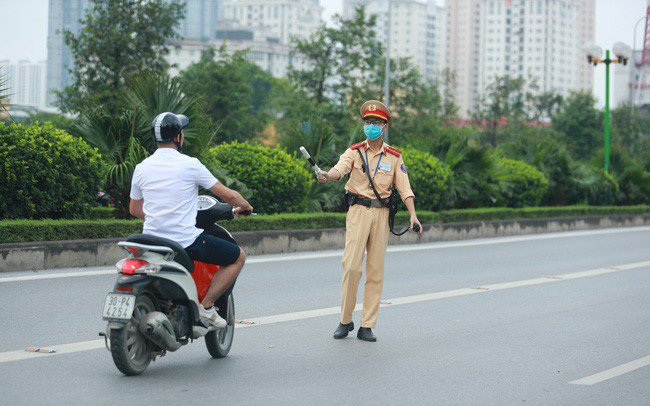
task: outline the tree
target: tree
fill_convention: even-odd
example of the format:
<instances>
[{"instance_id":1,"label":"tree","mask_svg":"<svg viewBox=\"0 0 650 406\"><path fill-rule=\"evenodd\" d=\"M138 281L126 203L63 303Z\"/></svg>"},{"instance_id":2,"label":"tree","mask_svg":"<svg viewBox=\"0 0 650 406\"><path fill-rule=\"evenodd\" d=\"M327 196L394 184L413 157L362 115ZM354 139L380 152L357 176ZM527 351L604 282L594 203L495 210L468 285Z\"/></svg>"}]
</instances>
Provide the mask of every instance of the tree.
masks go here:
<instances>
[{"instance_id":1,"label":"tree","mask_svg":"<svg viewBox=\"0 0 650 406\"><path fill-rule=\"evenodd\" d=\"M168 67L165 57L169 52L168 40L178 37L175 28L184 15L184 3L161 0L93 0L82 22L83 27L77 37L70 31L64 31L65 43L70 47L74 60L74 67L70 70L75 82L58 93L58 103L63 111L79 112L88 106L102 105L111 115L115 113L123 102L124 91L131 76L145 72L163 74Z\"/></svg>"},{"instance_id":2,"label":"tree","mask_svg":"<svg viewBox=\"0 0 650 406\"><path fill-rule=\"evenodd\" d=\"M182 84L192 96L200 98L203 103L206 112L214 122L220 125L219 141L251 140L261 133L271 119L271 93L276 81L268 72L264 71L254 64L246 60L246 51L235 52L231 55L227 54L225 45L218 52L211 48L204 52L199 62L194 63L181 73L180 78Z\"/></svg>"},{"instance_id":3,"label":"tree","mask_svg":"<svg viewBox=\"0 0 650 406\"><path fill-rule=\"evenodd\" d=\"M518 121L522 121L525 116L525 94L524 87L526 82L522 79L514 79L507 76L498 77L487 87L486 92L481 95L475 107L473 118L480 125L485 127L485 134L488 143L494 147L497 145L497 135L499 126L513 120Z\"/></svg>"},{"instance_id":4,"label":"tree","mask_svg":"<svg viewBox=\"0 0 650 406\"><path fill-rule=\"evenodd\" d=\"M337 14L334 18L334 29L323 25L308 39L294 39L295 47L291 54L297 55L302 62L299 67L291 67L289 71L289 77L298 87L315 100L317 105L321 104L330 100L343 109L348 106L348 96L364 85L365 80L363 75L369 72L375 72L382 55L382 50L375 33L376 15L367 16L364 7L358 7L353 18L346 20Z\"/></svg>"},{"instance_id":5,"label":"tree","mask_svg":"<svg viewBox=\"0 0 650 406\"><path fill-rule=\"evenodd\" d=\"M592 94L584 92L572 92L566 99L561 108L555 116L553 122L553 128L562 134L563 140L570 150L575 158L580 159L585 159L591 156L602 141L602 115L595 107L595 100Z\"/></svg>"},{"instance_id":6,"label":"tree","mask_svg":"<svg viewBox=\"0 0 650 406\"><path fill-rule=\"evenodd\" d=\"M439 88L441 99L441 104L442 108L441 117L446 123L450 120L456 119L458 115L459 107L456 102L457 77L455 72L448 68L442 70L442 79Z\"/></svg>"},{"instance_id":7,"label":"tree","mask_svg":"<svg viewBox=\"0 0 650 406\"><path fill-rule=\"evenodd\" d=\"M98 106L91 110L85 109L81 115L77 124L78 131L89 144L99 150L107 166L105 185L106 189L115 201L119 214L125 217L129 216L128 205L132 174L135 166L155 150L156 146L151 135L151 121L159 112L168 111L188 115L191 126L185 132L187 145L184 150L189 154L198 157L211 144L216 132L208 119L204 117L196 98L188 96L178 81L165 75L145 74L137 78L131 78L132 86L125 92L123 104L118 111L111 113L106 107Z\"/></svg>"},{"instance_id":8,"label":"tree","mask_svg":"<svg viewBox=\"0 0 650 406\"><path fill-rule=\"evenodd\" d=\"M527 93L528 105L528 120L539 122L546 121L552 121L562 105L563 100L562 96L554 91L547 91L539 93Z\"/></svg>"},{"instance_id":9,"label":"tree","mask_svg":"<svg viewBox=\"0 0 650 406\"><path fill-rule=\"evenodd\" d=\"M8 116L8 99L7 101L9 95L8 80L4 72L0 74L0 119L2 119L5 115Z\"/></svg>"},{"instance_id":10,"label":"tree","mask_svg":"<svg viewBox=\"0 0 650 406\"><path fill-rule=\"evenodd\" d=\"M442 123L443 103L436 84L423 78L415 66L414 67L406 57L391 61L390 110L395 119L391 125L389 134L391 143L402 144L405 139L419 136L430 137ZM385 73L383 58L381 63L377 65L375 74L369 75L370 79L365 87L352 97L351 112L356 113L359 106L368 99L381 99L379 95L383 94Z\"/></svg>"},{"instance_id":11,"label":"tree","mask_svg":"<svg viewBox=\"0 0 650 406\"><path fill-rule=\"evenodd\" d=\"M612 143L621 146L626 149L630 156L634 156L641 151L640 149L642 140L650 136L648 129L650 125L650 120L643 118L636 109L629 105L625 104L613 110L611 114L612 123L611 128Z\"/></svg>"}]
</instances>

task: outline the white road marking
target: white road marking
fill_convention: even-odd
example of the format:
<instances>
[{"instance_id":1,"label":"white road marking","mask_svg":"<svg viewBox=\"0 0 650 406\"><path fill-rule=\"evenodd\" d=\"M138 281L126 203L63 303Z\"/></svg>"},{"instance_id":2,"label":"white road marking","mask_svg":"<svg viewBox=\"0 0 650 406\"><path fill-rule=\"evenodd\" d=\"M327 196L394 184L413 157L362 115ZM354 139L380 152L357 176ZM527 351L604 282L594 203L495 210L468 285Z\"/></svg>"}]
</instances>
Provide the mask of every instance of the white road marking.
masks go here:
<instances>
[{"instance_id":1,"label":"white road marking","mask_svg":"<svg viewBox=\"0 0 650 406\"><path fill-rule=\"evenodd\" d=\"M538 278L510 282L476 286L472 287L387 299L390 304L382 304L381 307L390 307L400 305L444 299L454 297L478 294L492 291L559 282L575 279L631 270L646 268L650 269L650 261L630 263L608 268L603 268ZM104 347L104 339L58 345L46 345L41 348L55 349L56 353L48 354L27 352L23 350L4 352L0 354L0 363L38 358L44 358L54 355L86 351ZM236 324L234 328L250 328L259 326L333 315L338 314L340 310L339 306L252 318L244 318L255 324ZM358 303L354 311L361 311L362 303Z\"/></svg>"},{"instance_id":2,"label":"white road marking","mask_svg":"<svg viewBox=\"0 0 650 406\"><path fill-rule=\"evenodd\" d=\"M57 355L80 352L102 348L105 348L104 339L100 340L95 340L73 343L51 346L43 346L43 348L53 349L57 352L51 353L28 352L24 350L12 351L0 353L0 363L25 360L37 358L49 357Z\"/></svg>"},{"instance_id":3,"label":"white road marking","mask_svg":"<svg viewBox=\"0 0 650 406\"><path fill-rule=\"evenodd\" d=\"M113 274L117 275L117 271L114 269L109 270L86 271L72 272L64 272L33 275L12 277L0 278L0 283L14 282L51 279L77 277L94 276Z\"/></svg>"},{"instance_id":4,"label":"white road marking","mask_svg":"<svg viewBox=\"0 0 650 406\"><path fill-rule=\"evenodd\" d=\"M396 246L389 246L387 252L391 253L466 247L543 240L609 234L650 231L650 227L639 227L591 230L567 232L493 238L468 240L439 243L411 244ZM89 271L62 272L50 273L41 273L37 275L15 276L0 278L0 283L76 277L108 275L117 273L114 267ZM267 255L248 258L245 264L254 264L289 261L295 261L338 257L342 255L343 250L334 250L324 252L304 254L300 253Z\"/></svg>"},{"instance_id":5,"label":"white road marking","mask_svg":"<svg viewBox=\"0 0 650 406\"><path fill-rule=\"evenodd\" d=\"M581 385L593 385L633 371L641 368L650 365L650 356L646 356L641 358L621 365L604 371L593 375L570 382L570 384Z\"/></svg>"}]
</instances>

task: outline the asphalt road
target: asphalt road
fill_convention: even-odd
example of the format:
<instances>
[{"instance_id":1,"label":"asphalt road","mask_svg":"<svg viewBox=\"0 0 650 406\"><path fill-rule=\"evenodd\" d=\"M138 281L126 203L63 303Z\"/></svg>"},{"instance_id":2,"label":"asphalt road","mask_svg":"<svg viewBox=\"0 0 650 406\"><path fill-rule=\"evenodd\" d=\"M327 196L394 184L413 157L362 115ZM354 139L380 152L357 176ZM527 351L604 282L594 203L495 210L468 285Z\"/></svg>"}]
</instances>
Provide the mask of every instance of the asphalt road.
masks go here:
<instances>
[{"instance_id":1,"label":"asphalt road","mask_svg":"<svg viewBox=\"0 0 650 406\"><path fill-rule=\"evenodd\" d=\"M376 330L378 343L360 342L354 334L342 341L331 338L337 324L340 289L340 251L250 257L235 290L237 318L259 323L235 330L235 341L229 357L219 360L210 358L201 340L155 361L141 377L124 377L114 366L109 352L99 345L97 333L106 327L100 316L105 294L111 290L115 277L104 268L0 274L0 405L104 405L209 403L258 405L328 404L589 405L650 405L650 227L644 227L392 247L387 255L384 300ZM27 354L23 350L30 345L58 350L56 354ZM72 270L83 274L69 276ZM361 315L355 312L356 325Z\"/></svg>"}]
</instances>

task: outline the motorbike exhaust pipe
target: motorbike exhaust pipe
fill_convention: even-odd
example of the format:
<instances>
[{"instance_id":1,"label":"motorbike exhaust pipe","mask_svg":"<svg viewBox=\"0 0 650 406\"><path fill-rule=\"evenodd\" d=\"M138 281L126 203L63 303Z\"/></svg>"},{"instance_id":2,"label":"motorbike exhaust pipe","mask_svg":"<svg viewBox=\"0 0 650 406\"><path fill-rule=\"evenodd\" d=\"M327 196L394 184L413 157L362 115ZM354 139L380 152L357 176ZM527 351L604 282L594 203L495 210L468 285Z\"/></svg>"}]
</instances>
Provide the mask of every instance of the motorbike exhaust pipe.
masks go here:
<instances>
[{"instance_id":1,"label":"motorbike exhaust pipe","mask_svg":"<svg viewBox=\"0 0 650 406\"><path fill-rule=\"evenodd\" d=\"M183 345L177 341L177 340L171 323L165 314L161 312L154 311L154 312L149 313L140 321L139 328L140 332L148 339L165 350L173 352L179 349Z\"/></svg>"}]
</instances>

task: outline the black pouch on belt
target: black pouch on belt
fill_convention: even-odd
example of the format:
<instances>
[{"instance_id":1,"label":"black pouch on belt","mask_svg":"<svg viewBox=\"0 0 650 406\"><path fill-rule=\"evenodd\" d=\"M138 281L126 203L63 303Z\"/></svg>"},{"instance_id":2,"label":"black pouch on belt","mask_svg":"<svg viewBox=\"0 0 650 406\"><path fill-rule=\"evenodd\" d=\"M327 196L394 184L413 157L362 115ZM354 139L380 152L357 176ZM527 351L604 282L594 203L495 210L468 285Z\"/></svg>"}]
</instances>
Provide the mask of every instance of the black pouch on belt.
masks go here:
<instances>
[{"instance_id":1,"label":"black pouch on belt","mask_svg":"<svg viewBox=\"0 0 650 406\"><path fill-rule=\"evenodd\" d=\"M344 196L344 203L346 211L348 210L350 206L357 204L358 199L358 195L348 192L346 192Z\"/></svg>"}]
</instances>

